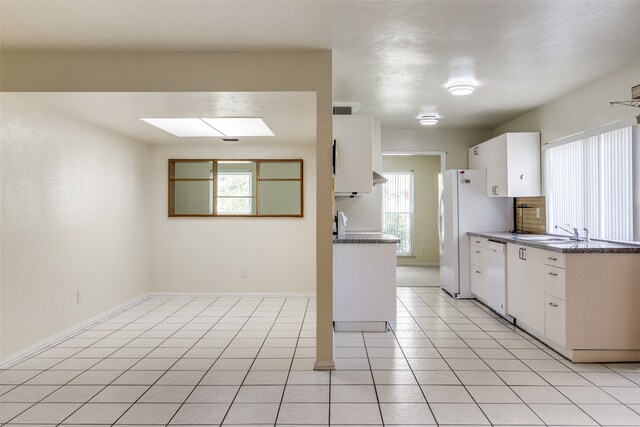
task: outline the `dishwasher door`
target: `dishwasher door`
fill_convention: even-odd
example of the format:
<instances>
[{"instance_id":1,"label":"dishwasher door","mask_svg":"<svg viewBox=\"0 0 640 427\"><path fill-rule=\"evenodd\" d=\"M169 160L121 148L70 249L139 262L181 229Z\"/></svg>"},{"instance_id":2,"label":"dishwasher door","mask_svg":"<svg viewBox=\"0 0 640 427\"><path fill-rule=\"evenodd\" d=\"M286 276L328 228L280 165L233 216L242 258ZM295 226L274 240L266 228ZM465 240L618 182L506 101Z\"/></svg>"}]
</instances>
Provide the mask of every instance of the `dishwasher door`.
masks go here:
<instances>
[{"instance_id":1,"label":"dishwasher door","mask_svg":"<svg viewBox=\"0 0 640 427\"><path fill-rule=\"evenodd\" d=\"M506 260L506 244L497 242L489 241L487 249L486 298L486 303L494 310L503 316L507 316Z\"/></svg>"}]
</instances>

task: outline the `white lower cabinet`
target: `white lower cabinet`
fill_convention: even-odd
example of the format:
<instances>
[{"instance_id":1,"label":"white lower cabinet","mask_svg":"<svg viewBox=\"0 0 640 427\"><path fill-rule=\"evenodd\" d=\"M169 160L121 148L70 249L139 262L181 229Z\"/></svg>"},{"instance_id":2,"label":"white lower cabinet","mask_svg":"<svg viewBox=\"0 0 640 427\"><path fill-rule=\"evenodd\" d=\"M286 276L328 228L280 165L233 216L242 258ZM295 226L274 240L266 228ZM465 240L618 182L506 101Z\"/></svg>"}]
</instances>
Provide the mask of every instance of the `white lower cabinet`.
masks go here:
<instances>
[{"instance_id":1,"label":"white lower cabinet","mask_svg":"<svg viewBox=\"0 0 640 427\"><path fill-rule=\"evenodd\" d=\"M514 317L516 324L541 340L574 362L640 362L640 311L638 307L638 278L640 274L640 253L562 253L534 248L513 243L507 243L507 276L508 314Z\"/></svg>"},{"instance_id":2,"label":"white lower cabinet","mask_svg":"<svg viewBox=\"0 0 640 427\"><path fill-rule=\"evenodd\" d=\"M541 267L543 263L544 251L529 247L512 244L507 244L507 283L508 313L515 318L517 322L523 323L543 335L545 325L544 314L544 284L542 280Z\"/></svg>"},{"instance_id":3,"label":"white lower cabinet","mask_svg":"<svg viewBox=\"0 0 640 427\"><path fill-rule=\"evenodd\" d=\"M531 329L541 337L545 337L554 343L562 347L566 347L566 317L565 294L565 269L558 266L564 266L564 254L513 244L508 244L508 300L509 314L515 318L517 322Z\"/></svg>"},{"instance_id":4,"label":"white lower cabinet","mask_svg":"<svg viewBox=\"0 0 640 427\"><path fill-rule=\"evenodd\" d=\"M506 317L506 276L505 253L504 244L493 242L485 238L475 237L470 238L470 282L471 292L480 300L500 314Z\"/></svg>"}]
</instances>

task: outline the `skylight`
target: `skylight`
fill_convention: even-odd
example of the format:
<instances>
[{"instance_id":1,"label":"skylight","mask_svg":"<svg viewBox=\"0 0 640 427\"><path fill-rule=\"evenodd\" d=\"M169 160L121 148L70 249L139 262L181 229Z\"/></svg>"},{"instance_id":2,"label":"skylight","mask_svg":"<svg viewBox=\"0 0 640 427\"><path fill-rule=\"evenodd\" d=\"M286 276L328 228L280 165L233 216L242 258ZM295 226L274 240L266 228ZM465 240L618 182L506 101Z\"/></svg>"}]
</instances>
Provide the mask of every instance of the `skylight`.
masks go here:
<instances>
[{"instance_id":1,"label":"skylight","mask_svg":"<svg viewBox=\"0 0 640 427\"><path fill-rule=\"evenodd\" d=\"M159 128L178 137L241 137L264 136L275 136L261 117L229 117L227 118L141 118L143 121Z\"/></svg>"},{"instance_id":2,"label":"skylight","mask_svg":"<svg viewBox=\"0 0 640 427\"><path fill-rule=\"evenodd\" d=\"M178 137L220 137L225 136L200 119L198 118L141 118L141 120L169 133Z\"/></svg>"},{"instance_id":3,"label":"skylight","mask_svg":"<svg viewBox=\"0 0 640 427\"><path fill-rule=\"evenodd\" d=\"M262 118L256 117L231 117L227 118L203 118L202 120L226 136L242 137L251 136L272 136L274 135Z\"/></svg>"}]
</instances>

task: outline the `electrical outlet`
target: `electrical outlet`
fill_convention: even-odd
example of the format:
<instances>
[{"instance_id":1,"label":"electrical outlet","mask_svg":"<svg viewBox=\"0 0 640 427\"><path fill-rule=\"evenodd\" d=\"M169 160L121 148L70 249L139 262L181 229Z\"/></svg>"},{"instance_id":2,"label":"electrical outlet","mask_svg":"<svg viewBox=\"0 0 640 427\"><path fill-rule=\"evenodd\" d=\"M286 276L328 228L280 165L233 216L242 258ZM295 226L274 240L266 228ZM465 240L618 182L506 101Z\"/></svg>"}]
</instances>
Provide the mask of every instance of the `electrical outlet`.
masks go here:
<instances>
[{"instance_id":1,"label":"electrical outlet","mask_svg":"<svg viewBox=\"0 0 640 427\"><path fill-rule=\"evenodd\" d=\"M541 215L540 208L536 208L536 218L539 219Z\"/></svg>"},{"instance_id":2,"label":"electrical outlet","mask_svg":"<svg viewBox=\"0 0 640 427\"><path fill-rule=\"evenodd\" d=\"M248 276L248 268L246 267L241 267L241 278L247 278Z\"/></svg>"},{"instance_id":3,"label":"electrical outlet","mask_svg":"<svg viewBox=\"0 0 640 427\"><path fill-rule=\"evenodd\" d=\"M76 295L77 304L78 303L82 303L83 301L83 294L81 290L77 290Z\"/></svg>"},{"instance_id":4,"label":"electrical outlet","mask_svg":"<svg viewBox=\"0 0 640 427\"><path fill-rule=\"evenodd\" d=\"M421 253L425 253L426 251L426 247L422 246L420 250Z\"/></svg>"}]
</instances>

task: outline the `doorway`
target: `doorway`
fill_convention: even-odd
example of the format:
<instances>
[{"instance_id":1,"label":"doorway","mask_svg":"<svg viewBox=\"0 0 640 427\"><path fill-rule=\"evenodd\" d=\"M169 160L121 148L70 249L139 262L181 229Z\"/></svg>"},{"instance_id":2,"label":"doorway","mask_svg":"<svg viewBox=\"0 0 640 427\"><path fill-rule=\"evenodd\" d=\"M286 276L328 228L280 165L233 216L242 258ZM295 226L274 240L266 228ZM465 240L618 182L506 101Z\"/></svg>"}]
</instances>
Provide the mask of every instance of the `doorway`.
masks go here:
<instances>
[{"instance_id":1,"label":"doorway","mask_svg":"<svg viewBox=\"0 0 640 427\"><path fill-rule=\"evenodd\" d=\"M385 152L383 156L383 174L388 181L383 187L382 208L383 232L399 237L401 241L397 246L397 287L440 287L438 212L439 182L438 178L445 166L445 152Z\"/></svg>"}]
</instances>

